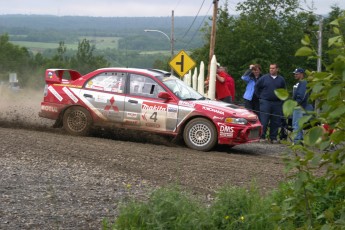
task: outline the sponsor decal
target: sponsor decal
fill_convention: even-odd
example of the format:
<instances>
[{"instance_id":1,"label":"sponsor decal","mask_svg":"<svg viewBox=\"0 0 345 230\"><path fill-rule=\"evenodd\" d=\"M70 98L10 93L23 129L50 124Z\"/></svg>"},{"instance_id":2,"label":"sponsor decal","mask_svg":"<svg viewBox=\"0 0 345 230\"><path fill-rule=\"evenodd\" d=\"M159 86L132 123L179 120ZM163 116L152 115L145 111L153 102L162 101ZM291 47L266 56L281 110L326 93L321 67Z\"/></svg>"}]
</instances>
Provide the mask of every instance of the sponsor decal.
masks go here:
<instances>
[{"instance_id":1,"label":"sponsor decal","mask_svg":"<svg viewBox=\"0 0 345 230\"><path fill-rule=\"evenodd\" d=\"M224 117L213 116L212 120L213 119L214 120L223 121L224 119Z\"/></svg>"},{"instance_id":2,"label":"sponsor decal","mask_svg":"<svg viewBox=\"0 0 345 230\"><path fill-rule=\"evenodd\" d=\"M146 112L142 114L141 117L144 121L147 121L146 114Z\"/></svg>"},{"instance_id":3,"label":"sponsor decal","mask_svg":"<svg viewBox=\"0 0 345 230\"><path fill-rule=\"evenodd\" d=\"M178 109L177 107L168 107L167 118L177 119Z\"/></svg>"},{"instance_id":4,"label":"sponsor decal","mask_svg":"<svg viewBox=\"0 0 345 230\"><path fill-rule=\"evenodd\" d=\"M168 107L168 112L175 112L176 113L177 112L177 108L173 107Z\"/></svg>"},{"instance_id":5,"label":"sponsor decal","mask_svg":"<svg viewBox=\"0 0 345 230\"><path fill-rule=\"evenodd\" d=\"M92 89L101 90L103 91L104 89L104 87L100 86L93 85L92 88Z\"/></svg>"},{"instance_id":6,"label":"sponsor decal","mask_svg":"<svg viewBox=\"0 0 345 230\"><path fill-rule=\"evenodd\" d=\"M137 126L141 123L137 120L126 120L123 122L127 125L130 125Z\"/></svg>"},{"instance_id":7,"label":"sponsor decal","mask_svg":"<svg viewBox=\"0 0 345 230\"><path fill-rule=\"evenodd\" d=\"M153 111L157 111L166 112L167 108L165 105L161 105L147 102L144 102L142 105L142 110Z\"/></svg>"},{"instance_id":8,"label":"sponsor decal","mask_svg":"<svg viewBox=\"0 0 345 230\"><path fill-rule=\"evenodd\" d=\"M106 105L104 109L104 111L109 112L111 110L115 112L119 112L119 110L117 106L113 104L115 103L115 101L114 97L111 97L110 101L109 99L110 105Z\"/></svg>"},{"instance_id":9,"label":"sponsor decal","mask_svg":"<svg viewBox=\"0 0 345 230\"><path fill-rule=\"evenodd\" d=\"M51 86L49 86L48 89L60 102L63 100L62 96Z\"/></svg>"},{"instance_id":10,"label":"sponsor decal","mask_svg":"<svg viewBox=\"0 0 345 230\"><path fill-rule=\"evenodd\" d=\"M63 89L62 89L70 98L71 99L75 102L73 103L77 103L78 101L78 100L67 87L63 87Z\"/></svg>"},{"instance_id":11,"label":"sponsor decal","mask_svg":"<svg viewBox=\"0 0 345 230\"><path fill-rule=\"evenodd\" d=\"M53 73L52 72L48 72L48 76L51 80L53 77Z\"/></svg>"},{"instance_id":12,"label":"sponsor decal","mask_svg":"<svg viewBox=\"0 0 345 230\"><path fill-rule=\"evenodd\" d=\"M56 86L63 86L75 88L81 88L83 87L79 85L65 84L53 84Z\"/></svg>"},{"instance_id":13,"label":"sponsor decal","mask_svg":"<svg viewBox=\"0 0 345 230\"><path fill-rule=\"evenodd\" d=\"M160 125L156 123L147 123L145 124L147 127L154 128L160 128Z\"/></svg>"},{"instance_id":14,"label":"sponsor decal","mask_svg":"<svg viewBox=\"0 0 345 230\"><path fill-rule=\"evenodd\" d=\"M53 106L45 105L41 105L41 110L44 111L53 112L57 113L58 112L58 108Z\"/></svg>"},{"instance_id":15,"label":"sponsor decal","mask_svg":"<svg viewBox=\"0 0 345 230\"><path fill-rule=\"evenodd\" d=\"M218 123L218 124L220 128L220 137L222 137L233 138L234 132L234 128L230 126L225 125Z\"/></svg>"},{"instance_id":16,"label":"sponsor decal","mask_svg":"<svg viewBox=\"0 0 345 230\"><path fill-rule=\"evenodd\" d=\"M194 102L186 101L179 101L179 105L183 106L190 107L194 108L195 107L195 103Z\"/></svg>"},{"instance_id":17,"label":"sponsor decal","mask_svg":"<svg viewBox=\"0 0 345 230\"><path fill-rule=\"evenodd\" d=\"M202 106L202 109L208 111L216 113L223 115L224 115L224 112L220 110L208 107Z\"/></svg>"},{"instance_id":18,"label":"sponsor decal","mask_svg":"<svg viewBox=\"0 0 345 230\"><path fill-rule=\"evenodd\" d=\"M95 97L95 102L106 103L108 102L108 100L105 96L100 94L96 94Z\"/></svg>"},{"instance_id":19,"label":"sponsor decal","mask_svg":"<svg viewBox=\"0 0 345 230\"><path fill-rule=\"evenodd\" d=\"M167 105L158 103L146 101L142 103L141 108L141 121L146 127L159 129L161 130L165 130L166 124L167 109Z\"/></svg>"},{"instance_id":20,"label":"sponsor decal","mask_svg":"<svg viewBox=\"0 0 345 230\"><path fill-rule=\"evenodd\" d=\"M134 119L138 117L138 113L128 112L126 114L127 119L128 118L134 118Z\"/></svg>"}]
</instances>

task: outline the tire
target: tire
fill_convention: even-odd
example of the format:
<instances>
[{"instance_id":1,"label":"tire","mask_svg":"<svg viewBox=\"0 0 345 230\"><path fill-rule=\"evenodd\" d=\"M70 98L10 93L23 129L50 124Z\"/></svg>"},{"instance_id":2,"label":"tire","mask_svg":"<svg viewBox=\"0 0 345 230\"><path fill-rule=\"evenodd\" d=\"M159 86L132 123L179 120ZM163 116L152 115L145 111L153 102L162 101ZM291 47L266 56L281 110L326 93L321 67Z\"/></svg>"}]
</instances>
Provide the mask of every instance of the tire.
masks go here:
<instances>
[{"instance_id":1,"label":"tire","mask_svg":"<svg viewBox=\"0 0 345 230\"><path fill-rule=\"evenodd\" d=\"M85 108L78 106L74 106L69 108L65 111L63 118L63 126L66 131L70 134L76 136L85 136L89 135L91 129L92 123L92 118L89 112Z\"/></svg>"},{"instance_id":2,"label":"tire","mask_svg":"<svg viewBox=\"0 0 345 230\"><path fill-rule=\"evenodd\" d=\"M206 119L202 118L197 118L192 120L186 125L186 126L183 133L183 138L185 142L185 143L189 148L201 151L208 151L212 149L216 144L218 139L217 135L217 131L216 128L212 122Z\"/></svg>"}]
</instances>

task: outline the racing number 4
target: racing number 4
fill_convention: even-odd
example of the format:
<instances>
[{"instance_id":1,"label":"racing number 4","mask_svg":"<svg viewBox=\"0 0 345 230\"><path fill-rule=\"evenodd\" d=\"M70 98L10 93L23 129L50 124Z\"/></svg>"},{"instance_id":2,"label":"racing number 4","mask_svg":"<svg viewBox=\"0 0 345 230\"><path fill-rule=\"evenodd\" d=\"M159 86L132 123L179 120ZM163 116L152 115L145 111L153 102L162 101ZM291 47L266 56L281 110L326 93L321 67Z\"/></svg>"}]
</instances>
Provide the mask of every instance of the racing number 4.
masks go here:
<instances>
[{"instance_id":1,"label":"racing number 4","mask_svg":"<svg viewBox=\"0 0 345 230\"><path fill-rule=\"evenodd\" d=\"M158 119L157 118L157 112L155 112L150 116L150 120L151 118L155 123Z\"/></svg>"}]
</instances>

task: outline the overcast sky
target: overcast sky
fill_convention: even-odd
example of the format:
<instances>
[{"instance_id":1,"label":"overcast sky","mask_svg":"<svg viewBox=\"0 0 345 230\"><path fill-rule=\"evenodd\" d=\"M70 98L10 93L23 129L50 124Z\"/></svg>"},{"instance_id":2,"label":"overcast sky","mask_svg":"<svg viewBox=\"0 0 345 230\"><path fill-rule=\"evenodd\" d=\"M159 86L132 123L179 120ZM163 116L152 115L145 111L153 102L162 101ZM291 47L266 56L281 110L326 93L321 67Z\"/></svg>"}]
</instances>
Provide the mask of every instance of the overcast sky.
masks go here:
<instances>
[{"instance_id":1,"label":"overcast sky","mask_svg":"<svg viewBox=\"0 0 345 230\"><path fill-rule=\"evenodd\" d=\"M174 16L195 16L199 13L200 16L212 14L212 8L211 7L213 0L0 0L1 5L0 14L39 14L65 16L65 15L84 16L88 16L119 17L137 17L145 16L149 17L156 16L171 16L172 9L174 12ZM326 14L330 12L330 6L337 4L341 9L345 9L345 0L314 0L315 13L320 14ZM242 0L228 0L230 14L238 14L235 10L236 4ZM312 0L301 0L301 2L306 2L311 5ZM224 5L225 0L219 0L219 4L220 6ZM304 8L308 8L304 3Z\"/></svg>"}]
</instances>

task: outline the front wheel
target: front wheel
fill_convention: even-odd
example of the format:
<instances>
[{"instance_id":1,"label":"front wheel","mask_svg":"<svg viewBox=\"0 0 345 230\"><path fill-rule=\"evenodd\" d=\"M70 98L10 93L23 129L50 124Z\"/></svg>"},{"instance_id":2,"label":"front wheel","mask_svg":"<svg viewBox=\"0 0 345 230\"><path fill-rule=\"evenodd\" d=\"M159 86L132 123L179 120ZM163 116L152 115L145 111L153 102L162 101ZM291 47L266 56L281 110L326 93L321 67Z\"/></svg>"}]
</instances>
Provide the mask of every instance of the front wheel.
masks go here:
<instances>
[{"instance_id":1,"label":"front wheel","mask_svg":"<svg viewBox=\"0 0 345 230\"><path fill-rule=\"evenodd\" d=\"M189 148L201 151L208 151L210 150L216 145L217 141L217 133L216 128L212 122L206 119L202 118L197 118L192 120L186 125L186 126L184 130L183 137L186 144Z\"/></svg>"},{"instance_id":2,"label":"front wheel","mask_svg":"<svg viewBox=\"0 0 345 230\"><path fill-rule=\"evenodd\" d=\"M63 126L64 128L69 134L77 136L86 136L90 133L92 122L92 118L89 112L85 108L81 107L69 107L64 114L63 119Z\"/></svg>"}]
</instances>

